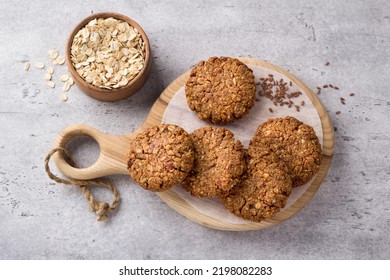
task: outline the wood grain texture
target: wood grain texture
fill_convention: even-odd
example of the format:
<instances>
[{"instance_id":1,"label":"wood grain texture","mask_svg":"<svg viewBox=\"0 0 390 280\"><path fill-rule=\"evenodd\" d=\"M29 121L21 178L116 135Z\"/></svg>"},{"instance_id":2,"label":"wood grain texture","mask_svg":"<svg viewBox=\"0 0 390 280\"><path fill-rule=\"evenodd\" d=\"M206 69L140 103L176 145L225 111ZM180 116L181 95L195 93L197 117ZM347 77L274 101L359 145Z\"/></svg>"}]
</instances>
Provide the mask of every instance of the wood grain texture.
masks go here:
<instances>
[{"instance_id":1,"label":"wood grain texture","mask_svg":"<svg viewBox=\"0 0 390 280\"><path fill-rule=\"evenodd\" d=\"M189 71L179 77L169 85L155 102L144 122L139 129L127 135L121 136L115 136L103 133L93 128L80 124L68 127L60 133L54 147L65 147L69 140L77 136L86 135L95 139L98 143L100 147L100 154L98 160L91 167L79 169L69 166L63 158L58 155L54 157L58 168L62 172L67 176L76 179L81 179L85 180L115 174L128 174L127 169L127 151L129 146L129 142L141 131L151 126L161 123L166 107L176 92L186 83L190 73ZM326 176L332 161L334 146L334 141L333 128L327 113L320 101L310 89L297 78L287 71L281 68L266 62L250 58L238 58L246 64L259 66L279 72L286 76L301 88L311 101L316 109L321 121L323 133L323 159L319 171L311 184L301 197L300 197L287 209L271 218L258 223L249 223L246 221L241 224L234 224L220 221L204 214L191 206L176 193L172 190L168 190L164 192L157 193L167 204L179 213L191 220L204 226L221 230L239 231L256 230L272 226L290 218L301 210L308 202L317 191Z\"/></svg>"}]
</instances>

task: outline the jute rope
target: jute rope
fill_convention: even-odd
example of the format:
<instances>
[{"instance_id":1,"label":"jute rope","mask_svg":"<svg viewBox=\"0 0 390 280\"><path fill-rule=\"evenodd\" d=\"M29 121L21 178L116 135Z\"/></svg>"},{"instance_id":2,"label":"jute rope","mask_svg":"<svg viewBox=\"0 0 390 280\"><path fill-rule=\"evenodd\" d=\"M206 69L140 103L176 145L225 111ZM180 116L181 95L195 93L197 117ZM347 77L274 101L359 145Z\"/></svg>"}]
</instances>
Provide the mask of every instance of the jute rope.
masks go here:
<instances>
[{"instance_id":1,"label":"jute rope","mask_svg":"<svg viewBox=\"0 0 390 280\"><path fill-rule=\"evenodd\" d=\"M59 147L55 148L49 152L45 159L45 169L50 179L62 184L79 186L85 197L88 201L90 208L90 210L94 212L99 216L98 221L105 221L108 217L108 213L114 210L118 205L120 200L120 196L116 188L111 184L107 182L94 180L86 180L64 179L59 177L53 174L50 169L49 165L50 157L57 152L61 152L68 163L73 167L77 167L75 163L69 154L66 149ZM104 187L110 190L114 195L114 199L111 206L106 202L103 201L95 200L87 186L92 185L100 186Z\"/></svg>"}]
</instances>

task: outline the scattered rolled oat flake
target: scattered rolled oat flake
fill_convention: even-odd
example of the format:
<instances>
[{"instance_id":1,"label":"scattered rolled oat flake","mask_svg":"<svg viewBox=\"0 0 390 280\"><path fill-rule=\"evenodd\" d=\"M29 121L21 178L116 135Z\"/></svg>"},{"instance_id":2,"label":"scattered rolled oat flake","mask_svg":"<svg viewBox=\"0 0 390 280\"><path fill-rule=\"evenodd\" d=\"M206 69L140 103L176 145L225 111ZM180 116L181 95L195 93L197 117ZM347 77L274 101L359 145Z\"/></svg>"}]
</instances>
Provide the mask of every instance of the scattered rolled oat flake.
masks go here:
<instances>
[{"instance_id":1,"label":"scattered rolled oat flake","mask_svg":"<svg viewBox=\"0 0 390 280\"><path fill-rule=\"evenodd\" d=\"M50 81L52 79L52 75L50 73L46 73L44 77L46 80Z\"/></svg>"},{"instance_id":2,"label":"scattered rolled oat flake","mask_svg":"<svg viewBox=\"0 0 390 280\"><path fill-rule=\"evenodd\" d=\"M37 62L36 64L35 62L35 67L39 69L43 69L45 66L46 65L42 62Z\"/></svg>"},{"instance_id":3,"label":"scattered rolled oat flake","mask_svg":"<svg viewBox=\"0 0 390 280\"><path fill-rule=\"evenodd\" d=\"M49 50L48 53L51 59L56 59L58 57L59 53L56 49L52 50Z\"/></svg>"},{"instance_id":4,"label":"scattered rolled oat flake","mask_svg":"<svg viewBox=\"0 0 390 280\"><path fill-rule=\"evenodd\" d=\"M52 59L51 62L53 65L58 65L58 63L56 59Z\"/></svg>"},{"instance_id":5,"label":"scattered rolled oat flake","mask_svg":"<svg viewBox=\"0 0 390 280\"><path fill-rule=\"evenodd\" d=\"M49 87L54 88L55 87L55 83L52 81L48 81L47 83Z\"/></svg>"},{"instance_id":6,"label":"scattered rolled oat flake","mask_svg":"<svg viewBox=\"0 0 390 280\"><path fill-rule=\"evenodd\" d=\"M69 77L69 75L67 74L65 74L61 76L60 79L63 83L64 82L68 81Z\"/></svg>"},{"instance_id":7,"label":"scattered rolled oat flake","mask_svg":"<svg viewBox=\"0 0 390 280\"><path fill-rule=\"evenodd\" d=\"M70 85L69 81L66 81L63 86L63 91L66 92L69 90L71 85Z\"/></svg>"},{"instance_id":8,"label":"scattered rolled oat flake","mask_svg":"<svg viewBox=\"0 0 390 280\"><path fill-rule=\"evenodd\" d=\"M68 100L68 96L64 93L63 92L60 96L60 99L65 102Z\"/></svg>"},{"instance_id":9,"label":"scattered rolled oat flake","mask_svg":"<svg viewBox=\"0 0 390 280\"><path fill-rule=\"evenodd\" d=\"M30 67L30 62L29 64L28 62L24 64L24 70L27 71L28 71Z\"/></svg>"},{"instance_id":10,"label":"scattered rolled oat flake","mask_svg":"<svg viewBox=\"0 0 390 280\"><path fill-rule=\"evenodd\" d=\"M54 72L54 71L53 67L49 67L48 66L47 71L49 74L53 74Z\"/></svg>"},{"instance_id":11,"label":"scattered rolled oat flake","mask_svg":"<svg viewBox=\"0 0 390 280\"><path fill-rule=\"evenodd\" d=\"M74 81L72 77L69 77L68 80L69 84L72 85L74 84Z\"/></svg>"},{"instance_id":12,"label":"scattered rolled oat flake","mask_svg":"<svg viewBox=\"0 0 390 280\"><path fill-rule=\"evenodd\" d=\"M61 65L64 64L65 60L65 58L60 56L59 55L56 59L57 64Z\"/></svg>"}]
</instances>

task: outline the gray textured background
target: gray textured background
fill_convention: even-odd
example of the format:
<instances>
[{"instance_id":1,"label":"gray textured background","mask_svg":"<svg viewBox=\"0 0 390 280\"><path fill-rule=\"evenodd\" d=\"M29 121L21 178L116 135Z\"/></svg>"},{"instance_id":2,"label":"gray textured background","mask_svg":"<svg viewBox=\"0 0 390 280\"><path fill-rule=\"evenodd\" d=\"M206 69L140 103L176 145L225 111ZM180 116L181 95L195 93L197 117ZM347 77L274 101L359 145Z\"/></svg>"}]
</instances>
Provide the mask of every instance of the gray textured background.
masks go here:
<instances>
[{"instance_id":1,"label":"gray textured background","mask_svg":"<svg viewBox=\"0 0 390 280\"><path fill-rule=\"evenodd\" d=\"M368 1L164 1L30 1L0 1L0 86L0 259L7 259L237 259L390 259L390 166L389 162L390 118L389 78L390 72L390 2L384 0ZM330 91L319 96L334 123L336 143L334 161L326 180L308 205L293 218L275 227L254 232L222 232L203 227L186 219L171 209L154 194L138 187L126 176L114 176L110 179L119 189L123 198L119 209L107 224L96 222L94 213L88 211L85 199L77 188L56 184L48 179L43 168L43 160L59 132L68 125L82 122L112 134L126 134L140 125L157 97L169 83L199 61L213 55L246 56L267 60L291 71L312 88L330 83L340 87L340 92ZM68 35L76 23L93 12L112 11L127 14L143 26L150 39L154 60L151 76L144 88L135 96L117 103L102 103L89 98L73 87L65 104L59 98L61 88L51 89L46 86L43 77L45 71L31 68L29 72L23 72L23 62L48 61L46 51L55 47L63 52ZM86 167L96 157L97 146L88 140L77 143L82 147L72 149L77 161ZM109 193L97 191L98 197L110 199ZM66 70L56 66L56 78ZM340 104L339 97L346 97L346 106ZM355 97L348 97L349 92L357 93Z\"/></svg>"}]
</instances>

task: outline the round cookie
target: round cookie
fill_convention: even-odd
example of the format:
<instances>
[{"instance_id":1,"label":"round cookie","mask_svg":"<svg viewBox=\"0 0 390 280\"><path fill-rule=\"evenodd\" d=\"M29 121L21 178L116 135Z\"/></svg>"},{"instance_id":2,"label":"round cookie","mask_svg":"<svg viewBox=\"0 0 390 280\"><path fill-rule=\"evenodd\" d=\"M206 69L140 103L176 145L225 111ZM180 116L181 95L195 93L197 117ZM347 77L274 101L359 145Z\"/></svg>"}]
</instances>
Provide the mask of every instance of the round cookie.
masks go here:
<instances>
[{"instance_id":1,"label":"round cookie","mask_svg":"<svg viewBox=\"0 0 390 280\"><path fill-rule=\"evenodd\" d=\"M182 183L184 189L190 192L192 196L203 198L208 197L208 198L224 196L228 194L229 190L239 183L245 170L244 150L240 141L234 139L234 134L226 128L206 126L196 130L190 134L194 146L195 156L194 167L190 174Z\"/></svg>"},{"instance_id":2,"label":"round cookie","mask_svg":"<svg viewBox=\"0 0 390 280\"><path fill-rule=\"evenodd\" d=\"M322 160L322 155L321 146L313 128L307 125L293 117L288 116L284 118L271 119L266 122L261 124L257 129L249 145L249 152L256 147L265 147L278 156L287 166L292 179L292 183L293 187L301 186L308 182L318 171Z\"/></svg>"},{"instance_id":3,"label":"round cookie","mask_svg":"<svg viewBox=\"0 0 390 280\"><path fill-rule=\"evenodd\" d=\"M185 93L188 105L191 110L196 112L198 117L203 120L216 124L221 123L227 123L241 118L246 115L254 104L256 89L254 78L253 71L238 59L226 57L211 57L206 61L202 61L193 68L185 87Z\"/></svg>"},{"instance_id":4,"label":"round cookie","mask_svg":"<svg viewBox=\"0 0 390 280\"><path fill-rule=\"evenodd\" d=\"M233 188L228 196L221 198L223 205L231 212L235 215L250 221L259 222L274 215L278 212L285 206L292 189L291 177L288 173L288 168L275 154L266 149L252 148L253 155L248 150L247 171L240 185Z\"/></svg>"},{"instance_id":5,"label":"round cookie","mask_svg":"<svg viewBox=\"0 0 390 280\"><path fill-rule=\"evenodd\" d=\"M193 167L194 159L194 151L192 142L188 133L178 126L170 124L164 124L151 127L137 135L135 139L131 142L128 155L128 171L133 180L145 189L157 192L166 190L171 187L182 181L186 178Z\"/></svg>"}]
</instances>

